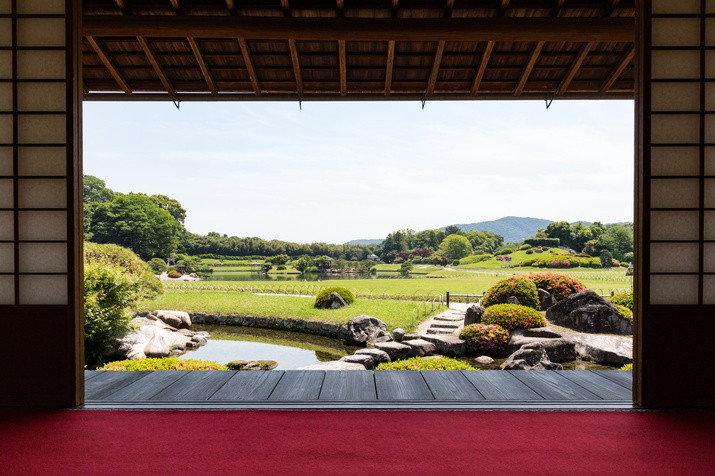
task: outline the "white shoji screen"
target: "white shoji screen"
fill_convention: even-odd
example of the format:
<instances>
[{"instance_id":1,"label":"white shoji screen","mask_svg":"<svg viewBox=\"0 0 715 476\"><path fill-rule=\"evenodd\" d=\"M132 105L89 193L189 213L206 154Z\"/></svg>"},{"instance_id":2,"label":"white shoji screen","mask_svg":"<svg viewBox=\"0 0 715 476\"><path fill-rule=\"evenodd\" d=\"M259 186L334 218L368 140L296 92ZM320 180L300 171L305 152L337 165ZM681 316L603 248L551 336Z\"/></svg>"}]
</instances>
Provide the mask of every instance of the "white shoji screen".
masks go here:
<instances>
[{"instance_id":1,"label":"white shoji screen","mask_svg":"<svg viewBox=\"0 0 715 476\"><path fill-rule=\"evenodd\" d=\"M0 0L0 305L66 305L69 299L68 269L70 255L68 213L70 209L68 185L71 181L68 170L71 154L68 150L72 115L68 113L72 96L72 68L68 66L65 0Z\"/></svg>"}]
</instances>

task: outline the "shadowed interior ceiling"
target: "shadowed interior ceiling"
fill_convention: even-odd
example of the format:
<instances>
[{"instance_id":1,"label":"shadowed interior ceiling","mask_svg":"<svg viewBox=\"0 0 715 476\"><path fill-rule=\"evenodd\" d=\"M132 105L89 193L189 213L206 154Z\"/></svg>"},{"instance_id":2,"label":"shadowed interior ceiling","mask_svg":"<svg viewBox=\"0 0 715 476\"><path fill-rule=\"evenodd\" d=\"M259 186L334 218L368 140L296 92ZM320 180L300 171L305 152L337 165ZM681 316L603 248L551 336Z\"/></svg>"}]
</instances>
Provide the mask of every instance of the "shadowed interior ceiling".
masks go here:
<instances>
[{"instance_id":1,"label":"shadowed interior ceiling","mask_svg":"<svg viewBox=\"0 0 715 476\"><path fill-rule=\"evenodd\" d=\"M466 99L632 99L634 95L634 1L521 0L169 0L83 0L83 84L85 99L106 100L421 100Z\"/></svg>"}]
</instances>

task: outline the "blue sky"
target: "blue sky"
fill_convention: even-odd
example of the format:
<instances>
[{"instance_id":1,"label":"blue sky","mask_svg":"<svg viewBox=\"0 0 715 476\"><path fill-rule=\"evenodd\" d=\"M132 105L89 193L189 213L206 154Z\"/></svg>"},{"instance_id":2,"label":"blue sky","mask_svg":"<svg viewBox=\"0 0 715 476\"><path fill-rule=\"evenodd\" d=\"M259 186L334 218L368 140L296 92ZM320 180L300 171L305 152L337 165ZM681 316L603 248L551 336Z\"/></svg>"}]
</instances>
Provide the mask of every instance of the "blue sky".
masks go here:
<instances>
[{"instance_id":1,"label":"blue sky","mask_svg":"<svg viewBox=\"0 0 715 476\"><path fill-rule=\"evenodd\" d=\"M428 102L423 111L419 102L304 103L301 111L296 103L182 103L179 111L170 103L84 102L84 173L100 177L115 191L166 195L178 199L187 211L186 228L195 233L219 232L234 235L303 242L322 241L337 243L359 238L381 238L394 229L422 229L494 219L508 215L575 221L631 221L633 205L633 101L555 101L547 111L544 101Z\"/></svg>"}]
</instances>

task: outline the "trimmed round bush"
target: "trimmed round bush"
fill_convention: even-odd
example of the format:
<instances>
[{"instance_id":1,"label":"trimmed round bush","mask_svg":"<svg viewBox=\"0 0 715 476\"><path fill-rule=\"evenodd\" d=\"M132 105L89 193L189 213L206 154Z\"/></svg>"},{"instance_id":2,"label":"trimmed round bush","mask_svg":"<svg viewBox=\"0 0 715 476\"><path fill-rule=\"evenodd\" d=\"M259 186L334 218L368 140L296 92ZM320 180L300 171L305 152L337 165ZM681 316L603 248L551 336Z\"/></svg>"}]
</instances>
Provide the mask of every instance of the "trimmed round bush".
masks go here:
<instances>
[{"instance_id":1,"label":"trimmed round bush","mask_svg":"<svg viewBox=\"0 0 715 476\"><path fill-rule=\"evenodd\" d=\"M631 311L633 311L633 295L632 291L623 291L616 294L609 299L614 305L618 305L623 306L627 308Z\"/></svg>"},{"instance_id":2,"label":"trimmed round bush","mask_svg":"<svg viewBox=\"0 0 715 476\"><path fill-rule=\"evenodd\" d=\"M342 287L330 287L325 289L324 289L318 293L315 300L314 307L319 308L323 307L323 306L333 292L338 293L348 305L353 303L355 301L355 297L353 293L346 288Z\"/></svg>"},{"instance_id":3,"label":"trimmed round bush","mask_svg":"<svg viewBox=\"0 0 715 476\"><path fill-rule=\"evenodd\" d=\"M172 270L167 273L167 275L168 277L174 279L180 278L182 275L181 273L175 270Z\"/></svg>"},{"instance_id":4,"label":"trimmed round bush","mask_svg":"<svg viewBox=\"0 0 715 476\"><path fill-rule=\"evenodd\" d=\"M621 317L628 320L632 323L633 321L633 312L625 306L614 304L614 306L620 316Z\"/></svg>"},{"instance_id":5,"label":"trimmed round bush","mask_svg":"<svg viewBox=\"0 0 715 476\"><path fill-rule=\"evenodd\" d=\"M465 362L450 358L432 358L426 359L419 357L413 357L413 358L386 363L380 363L375 370L477 370L473 367Z\"/></svg>"},{"instance_id":6,"label":"trimmed round bush","mask_svg":"<svg viewBox=\"0 0 715 476\"><path fill-rule=\"evenodd\" d=\"M505 303L510 296L515 296L522 305L536 309L540 308L538 299L538 295L535 284L529 278L522 276L512 276L496 282L486 291L481 302L485 308L496 304Z\"/></svg>"},{"instance_id":7,"label":"trimmed round bush","mask_svg":"<svg viewBox=\"0 0 715 476\"><path fill-rule=\"evenodd\" d=\"M482 324L493 324L498 325L508 330L538 327L543 327L547 325L546 319L540 312L532 308L525 306L509 304L497 304L487 308L482 319Z\"/></svg>"},{"instance_id":8,"label":"trimmed round bush","mask_svg":"<svg viewBox=\"0 0 715 476\"><path fill-rule=\"evenodd\" d=\"M553 295L559 301L571 295L587 289L583 283L576 279L570 276L562 274L549 272L539 273L530 274L525 276L533 282L537 288L543 289Z\"/></svg>"},{"instance_id":9,"label":"trimmed round bush","mask_svg":"<svg viewBox=\"0 0 715 476\"><path fill-rule=\"evenodd\" d=\"M459 338L465 340L469 349L475 352L493 354L503 351L507 346L509 339L509 332L500 325L490 324L472 324L464 327L460 332Z\"/></svg>"},{"instance_id":10,"label":"trimmed round bush","mask_svg":"<svg viewBox=\"0 0 715 476\"><path fill-rule=\"evenodd\" d=\"M108 363L97 370L118 371L151 370L229 370L226 366L210 361L205 361L190 359L164 358L142 358L144 359L125 360Z\"/></svg>"}]
</instances>

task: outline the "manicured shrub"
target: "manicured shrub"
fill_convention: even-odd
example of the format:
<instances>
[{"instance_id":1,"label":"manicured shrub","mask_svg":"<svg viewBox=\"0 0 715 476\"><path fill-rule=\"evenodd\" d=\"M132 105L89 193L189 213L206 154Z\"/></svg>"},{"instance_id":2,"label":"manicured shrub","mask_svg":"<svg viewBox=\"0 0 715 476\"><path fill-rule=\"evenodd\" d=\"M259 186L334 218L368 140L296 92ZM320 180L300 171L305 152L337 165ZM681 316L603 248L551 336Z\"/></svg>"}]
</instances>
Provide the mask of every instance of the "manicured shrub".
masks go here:
<instances>
[{"instance_id":1,"label":"manicured shrub","mask_svg":"<svg viewBox=\"0 0 715 476\"><path fill-rule=\"evenodd\" d=\"M102 364L104 360L103 354L112 347L117 339L126 334L130 329L131 314L145 298L151 298L164 291L161 283L156 279L148 265L131 251L116 245L100 245L92 243L84 243L84 324L85 364L91 368Z\"/></svg>"},{"instance_id":2,"label":"manicured shrub","mask_svg":"<svg viewBox=\"0 0 715 476\"><path fill-rule=\"evenodd\" d=\"M631 362L630 364L626 364L617 370L628 371L632 371L633 369L633 365Z\"/></svg>"},{"instance_id":3,"label":"manicured shrub","mask_svg":"<svg viewBox=\"0 0 715 476\"><path fill-rule=\"evenodd\" d=\"M428 358L414 357L409 359L396 361L388 363L380 363L375 370L477 370L473 367L465 362L450 358Z\"/></svg>"},{"instance_id":4,"label":"manicured shrub","mask_svg":"<svg viewBox=\"0 0 715 476\"><path fill-rule=\"evenodd\" d=\"M472 324L464 327L458 337L465 340L469 349L475 352L489 354L495 354L504 350L509 340L509 332L499 325Z\"/></svg>"},{"instance_id":5,"label":"manicured shrub","mask_svg":"<svg viewBox=\"0 0 715 476\"><path fill-rule=\"evenodd\" d=\"M532 248L532 245L528 244L524 244L519 247L519 250L528 250Z\"/></svg>"},{"instance_id":6,"label":"manicured shrub","mask_svg":"<svg viewBox=\"0 0 715 476\"><path fill-rule=\"evenodd\" d=\"M632 323L633 321L633 313L631 310L624 306L615 304L614 306L620 316L621 317L628 320Z\"/></svg>"},{"instance_id":7,"label":"manicured shrub","mask_svg":"<svg viewBox=\"0 0 715 476\"><path fill-rule=\"evenodd\" d=\"M226 366L210 361L205 361L190 359L164 358L142 358L144 359L125 360L108 363L97 370L120 371L135 371L158 370L229 370Z\"/></svg>"},{"instance_id":8,"label":"manicured shrub","mask_svg":"<svg viewBox=\"0 0 715 476\"><path fill-rule=\"evenodd\" d=\"M509 304L497 304L486 309L482 321L483 324L493 324L498 325L508 330L512 330L525 328L542 327L548 325L541 312L529 307L525 306Z\"/></svg>"},{"instance_id":9,"label":"manicured shrub","mask_svg":"<svg viewBox=\"0 0 715 476\"><path fill-rule=\"evenodd\" d=\"M540 309L536 287L532 281L526 277L522 276L512 276L496 282L486 291L481 302L484 307L487 307L506 302L510 296L515 296L521 304L536 309Z\"/></svg>"},{"instance_id":10,"label":"manicured shrub","mask_svg":"<svg viewBox=\"0 0 715 476\"><path fill-rule=\"evenodd\" d=\"M537 288L543 289L553 295L557 300L561 300L571 295L587 289L585 285L578 280L570 276L557 273L548 272L544 273L538 273L530 274L525 276L533 282Z\"/></svg>"},{"instance_id":11,"label":"manicured shrub","mask_svg":"<svg viewBox=\"0 0 715 476\"><path fill-rule=\"evenodd\" d=\"M342 287L330 287L325 289L324 289L318 293L315 300L314 307L319 308L323 307L323 306L333 292L338 293L348 305L353 303L355 301L355 297L353 293L346 288Z\"/></svg>"},{"instance_id":12,"label":"manicured shrub","mask_svg":"<svg viewBox=\"0 0 715 476\"><path fill-rule=\"evenodd\" d=\"M527 244L535 247L538 246L543 246L556 247L560 245L560 238L530 238L524 240L524 244Z\"/></svg>"},{"instance_id":13,"label":"manicured shrub","mask_svg":"<svg viewBox=\"0 0 715 476\"><path fill-rule=\"evenodd\" d=\"M508 247L505 247L500 249L495 252L495 255L506 255L511 254L515 251L513 249Z\"/></svg>"},{"instance_id":14,"label":"manicured shrub","mask_svg":"<svg viewBox=\"0 0 715 476\"><path fill-rule=\"evenodd\" d=\"M179 272L175 270L172 270L167 273L167 275L168 277L174 279L181 278L182 274Z\"/></svg>"},{"instance_id":15,"label":"manicured shrub","mask_svg":"<svg viewBox=\"0 0 715 476\"><path fill-rule=\"evenodd\" d=\"M532 249L527 249L526 252L526 254L533 254L534 252L534 250Z\"/></svg>"},{"instance_id":16,"label":"manicured shrub","mask_svg":"<svg viewBox=\"0 0 715 476\"><path fill-rule=\"evenodd\" d=\"M623 306L627 308L631 311L633 311L633 295L632 291L623 291L616 294L609 299L614 305L618 305Z\"/></svg>"},{"instance_id":17,"label":"manicured shrub","mask_svg":"<svg viewBox=\"0 0 715 476\"><path fill-rule=\"evenodd\" d=\"M166 271L167 267L166 262L163 260L159 258L154 258L150 260L148 264L149 266L155 274L160 274Z\"/></svg>"}]
</instances>

